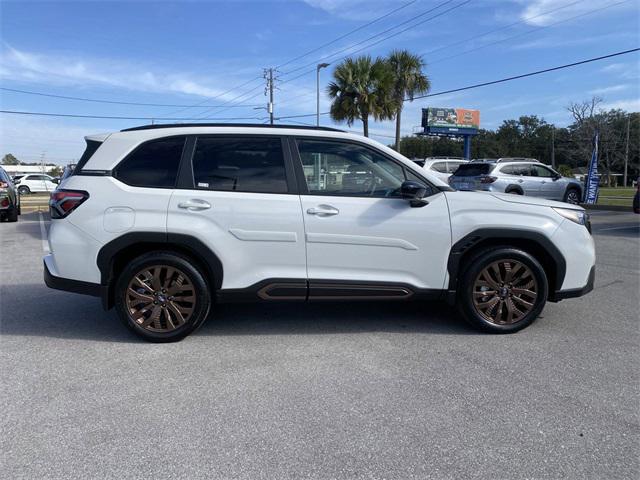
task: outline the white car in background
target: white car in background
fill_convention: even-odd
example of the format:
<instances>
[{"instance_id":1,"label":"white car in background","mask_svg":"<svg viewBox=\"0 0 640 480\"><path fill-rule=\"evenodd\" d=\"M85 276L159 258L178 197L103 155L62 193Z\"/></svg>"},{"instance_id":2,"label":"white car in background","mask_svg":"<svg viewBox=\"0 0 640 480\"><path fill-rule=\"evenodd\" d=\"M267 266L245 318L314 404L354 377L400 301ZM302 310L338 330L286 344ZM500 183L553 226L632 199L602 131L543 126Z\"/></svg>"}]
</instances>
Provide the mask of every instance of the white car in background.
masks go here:
<instances>
[{"instance_id":1,"label":"white car in background","mask_svg":"<svg viewBox=\"0 0 640 480\"><path fill-rule=\"evenodd\" d=\"M58 182L51 176L44 174L27 174L27 175L16 177L14 182L20 194L23 195L36 192L52 192L57 188Z\"/></svg>"},{"instance_id":2,"label":"white car in background","mask_svg":"<svg viewBox=\"0 0 640 480\"><path fill-rule=\"evenodd\" d=\"M447 183L449 177L457 170L460 165L470 162L460 157L429 157L424 160L423 168L427 170L432 174Z\"/></svg>"}]
</instances>

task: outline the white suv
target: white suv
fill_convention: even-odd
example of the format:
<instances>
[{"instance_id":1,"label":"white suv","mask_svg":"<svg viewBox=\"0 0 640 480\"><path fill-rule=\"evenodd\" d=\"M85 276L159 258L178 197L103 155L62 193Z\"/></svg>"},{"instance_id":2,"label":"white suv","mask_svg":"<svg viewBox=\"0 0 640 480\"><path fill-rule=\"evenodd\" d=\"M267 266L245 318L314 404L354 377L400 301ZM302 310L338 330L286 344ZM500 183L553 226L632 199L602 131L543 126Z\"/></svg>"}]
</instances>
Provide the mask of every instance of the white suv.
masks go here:
<instances>
[{"instance_id":1,"label":"white suv","mask_svg":"<svg viewBox=\"0 0 640 480\"><path fill-rule=\"evenodd\" d=\"M466 319L483 330L500 333L514 332L532 323L548 301L583 295L593 289L595 254L588 219L582 207L513 195L458 192L396 152L372 140L333 129L236 125L158 125L133 128L106 135L87 137L87 149L73 172L51 196L50 254L44 256L45 280L49 287L98 296L107 310L114 305L126 326L149 341L178 341L199 327L217 303L234 301L399 300L445 299L457 305Z\"/></svg>"},{"instance_id":2,"label":"white suv","mask_svg":"<svg viewBox=\"0 0 640 480\"><path fill-rule=\"evenodd\" d=\"M37 192L53 192L58 186L56 180L51 176L44 174L28 174L23 176L22 176L15 181L18 191L22 195Z\"/></svg>"}]
</instances>

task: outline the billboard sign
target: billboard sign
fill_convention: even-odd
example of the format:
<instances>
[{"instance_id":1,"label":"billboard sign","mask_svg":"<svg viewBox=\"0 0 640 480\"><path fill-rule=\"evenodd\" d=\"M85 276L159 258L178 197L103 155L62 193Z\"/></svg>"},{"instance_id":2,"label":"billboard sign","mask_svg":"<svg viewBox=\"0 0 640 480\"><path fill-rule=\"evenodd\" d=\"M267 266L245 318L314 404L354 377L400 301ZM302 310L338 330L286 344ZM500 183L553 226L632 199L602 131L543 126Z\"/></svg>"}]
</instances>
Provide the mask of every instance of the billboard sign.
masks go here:
<instances>
[{"instance_id":1,"label":"billboard sign","mask_svg":"<svg viewBox=\"0 0 640 480\"><path fill-rule=\"evenodd\" d=\"M430 107L423 110L422 126L429 132L438 133L476 133L480 125L480 114L479 110L474 110L458 108L442 108Z\"/></svg>"}]
</instances>

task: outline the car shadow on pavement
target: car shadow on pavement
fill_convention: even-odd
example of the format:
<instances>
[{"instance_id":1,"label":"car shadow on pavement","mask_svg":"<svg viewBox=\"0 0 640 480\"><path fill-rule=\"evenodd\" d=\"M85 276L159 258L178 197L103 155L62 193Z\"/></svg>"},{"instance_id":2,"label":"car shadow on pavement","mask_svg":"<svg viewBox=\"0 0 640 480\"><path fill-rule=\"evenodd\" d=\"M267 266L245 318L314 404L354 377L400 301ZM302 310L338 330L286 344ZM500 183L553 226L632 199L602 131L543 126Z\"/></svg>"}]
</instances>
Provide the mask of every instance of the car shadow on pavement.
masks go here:
<instances>
[{"instance_id":1,"label":"car shadow on pavement","mask_svg":"<svg viewBox=\"0 0 640 480\"><path fill-rule=\"evenodd\" d=\"M226 304L216 306L214 312L194 335L295 335L382 332L463 335L479 334L466 324L453 309L442 303L405 302L356 302L320 303L292 303ZM46 289L44 284L1 285L0 335L19 335L112 342L141 342L121 324L114 310L103 312L99 299Z\"/></svg>"}]
</instances>

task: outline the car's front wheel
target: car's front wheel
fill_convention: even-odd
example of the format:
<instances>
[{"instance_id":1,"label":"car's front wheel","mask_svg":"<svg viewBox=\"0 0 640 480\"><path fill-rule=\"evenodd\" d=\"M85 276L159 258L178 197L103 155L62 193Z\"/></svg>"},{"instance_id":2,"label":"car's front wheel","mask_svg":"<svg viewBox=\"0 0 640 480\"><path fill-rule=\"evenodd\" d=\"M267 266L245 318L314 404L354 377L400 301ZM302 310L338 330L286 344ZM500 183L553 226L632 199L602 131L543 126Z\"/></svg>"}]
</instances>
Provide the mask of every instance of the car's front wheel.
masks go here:
<instances>
[{"instance_id":1,"label":"car's front wheel","mask_svg":"<svg viewBox=\"0 0 640 480\"><path fill-rule=\"evenodd\" d=\"M536 259L528 253L517 248L502 247L484 251L471 260L470 265L463 274L458 294L458 305L463 316L475 327L491 333L511 333L523 329L535 321L544 308L548 292L548 282L544 269Z\"/></svg>"},{"instance_id":2,"label":"car's front wheel","mask_svg":"<svg viewBox=\"0 0 640 480\"><path fill-rule=\"evenodd\" d=\"M563 199L565 203L573 204L576 205L580 203L580 193L578 189L574 188L570 188L565 192L564 199Z\"/></svg>"},{"instance_id":3,"label":"car's front wheel","mask_svg":"<svg viewBox=\"0 0 640 480\"><path fill-rule=\"evenodd\" d=\"M174 252L151 252L138 257L130 262L118 278L115 292L116 308L121 319L129 329L147 341L156 342L171 342L180 340L194 331L205 321L211 306L211 294L203 274L188 258Z\"/></svg>"}]
</instances>

